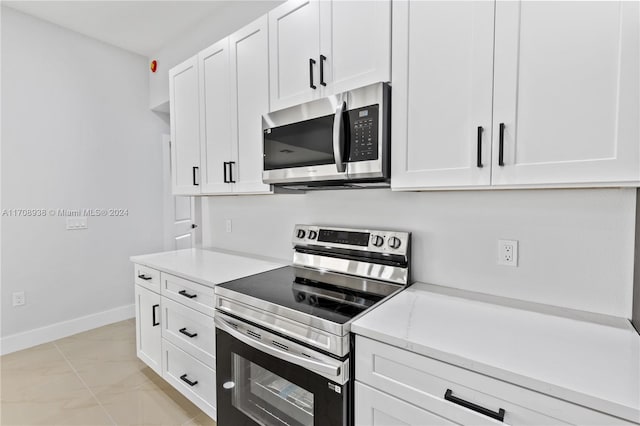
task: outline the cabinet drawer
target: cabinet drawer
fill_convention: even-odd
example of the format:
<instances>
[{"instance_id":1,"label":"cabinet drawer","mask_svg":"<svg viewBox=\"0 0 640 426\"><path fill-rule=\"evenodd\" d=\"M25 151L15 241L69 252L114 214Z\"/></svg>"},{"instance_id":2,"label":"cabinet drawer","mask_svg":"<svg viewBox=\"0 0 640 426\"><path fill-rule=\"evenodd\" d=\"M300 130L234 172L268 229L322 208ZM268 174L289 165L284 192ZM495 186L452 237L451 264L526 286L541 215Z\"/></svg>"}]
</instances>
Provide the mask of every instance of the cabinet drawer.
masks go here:
<instances>
[{"instance_id":1,"label":"cabinet drawer","mask_svg":"<svg viewBox=\"0 0 640 426\"><path fill-rule=\"evenodd\" d=\"M215 371L172 344L165 339L162 339L162 375L164 379L172 385L207 414L214 419L216 418L216 376Z\"/></svg>"},{"instance_id":2,"label":"cabinet drawer","mask_svg":"<svg viewBox=\"0 0 640 426\"><path fill-rule=\"evenodd\" d=\"M191 281L168 274L162 272L161 277L161 293L162 295L212 317L214 316L215 302L214 289Z\"/></svg>"},{"instance_id":3,"label":"cabinet drawer","mask_svg":"<svg viewBox=\"0 0 640 426\"><path fill-rule=\"evenodd\" d=\"M165 297L163 300L163 325L162 336L178 347L210 367L215 369L215 328L213 318L192 309L169 299Z\"/></svg>"},{"instance_id":4,"label":"cabinet drawer","mask_svg":"<svg viewBox=\"0 0 640 426\"><path fill-rule=\"evenodd\" d=\"M157 293L160 293L160 272L156 270L142 265L134 264L134 282L139 285Z\"/></svg>"},{"instance_id":5,"label":"cabinet drawer","mask_svg":"<svg viewBox=\"0 0 640 426\"><path fill-rule=\"evenodd\" d=\"M398 426L402 425L413 426L420 426L429 425L433 426L448 425L454 425L455 423L382 392L372 388L359 382L355 382L355 426Z\"/></svg>"},{"instance_id":6,"label":"cabinet drawer","mask_svg":"<svg viewBox=\"0 0 640 426\"><path fill-rule=\"evenodd\" d=\"M453 396L496 412L501 408L505 410L504 423L515 425L544 425L561 424L600 425L629 424L620 419L570 403L496 379L363 337L356 336L356 380L367 384L420 407L424 407L433 412L457 423L467 424L494 423L493 419L444 399L446 391L450 389Z\"/></svg>"}]
</instances>

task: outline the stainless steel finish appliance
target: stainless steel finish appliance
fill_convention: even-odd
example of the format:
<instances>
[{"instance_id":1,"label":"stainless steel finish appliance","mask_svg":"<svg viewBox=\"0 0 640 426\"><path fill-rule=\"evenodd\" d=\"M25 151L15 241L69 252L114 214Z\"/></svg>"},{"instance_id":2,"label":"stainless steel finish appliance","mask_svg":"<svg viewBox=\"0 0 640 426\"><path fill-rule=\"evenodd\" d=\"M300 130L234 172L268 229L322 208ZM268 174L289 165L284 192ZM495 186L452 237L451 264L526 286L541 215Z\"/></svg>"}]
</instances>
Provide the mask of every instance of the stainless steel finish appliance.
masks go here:
<instances>
[{"instance_id":1,"label":"stainless steel finish appliance","mask_svg":"<svg viewBox=\"0 0 640 426\"><path fill-rule=\"evenodd\" d=\"M389 153L390 129L390 86L385 83L377 83L372 85L309 102L304 104L273 112L263 116L263 141L264 155L263 182L288 189L304 189L389 187L390 169Z\"/></svg>"},{"instance_id":2,"label":"stainless steel finish appliance","mask_svg":"<svg viewBox=\"0 0 640 426\"><path fill-rule=\"evenodd\" d=\"M296 225L293 237L294 252L292 265L216 286L216 333L218 421L222 424L265 425L351 425L353 379L350 369L352 363L351 354L350 324L358 317L404 288L410 283L410 234L405 232L368 230L302 225Z\"/></svg>"}]
</instances>

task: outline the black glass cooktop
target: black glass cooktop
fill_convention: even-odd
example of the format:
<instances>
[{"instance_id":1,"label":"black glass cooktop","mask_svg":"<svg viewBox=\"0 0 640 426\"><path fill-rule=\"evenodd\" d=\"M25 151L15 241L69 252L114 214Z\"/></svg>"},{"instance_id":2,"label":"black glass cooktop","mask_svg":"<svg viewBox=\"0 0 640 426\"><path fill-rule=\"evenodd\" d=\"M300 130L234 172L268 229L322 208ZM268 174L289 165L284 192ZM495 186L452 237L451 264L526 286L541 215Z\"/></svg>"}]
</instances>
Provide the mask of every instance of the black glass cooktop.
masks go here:
<instances>
[{"instance_id":1,"label":"black glass cooktop","mask_svg":"<svg viewBox=\"0 0 640 426\"><path fill-rule=\"evenodd\" d=\"M381 296L362 293L337 287L333 285L296 276L296 268L288 266L221 284L217 286L285 307L333 322L340 324L345 323L382 299Z\"/></svg>"}]
</instances>

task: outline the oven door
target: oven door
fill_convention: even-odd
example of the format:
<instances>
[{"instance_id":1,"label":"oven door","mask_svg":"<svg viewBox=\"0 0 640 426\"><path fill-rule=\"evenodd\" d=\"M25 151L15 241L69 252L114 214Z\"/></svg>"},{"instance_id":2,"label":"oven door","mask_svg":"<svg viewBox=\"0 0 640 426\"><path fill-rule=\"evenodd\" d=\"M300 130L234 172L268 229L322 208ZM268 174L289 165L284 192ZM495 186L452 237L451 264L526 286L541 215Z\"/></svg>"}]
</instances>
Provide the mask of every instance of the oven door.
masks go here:
<instances>
[{"instance_id":1,"label":"oven door","mask_svg":"<svg viewBox=\"0 0 640 426\"><path fill-rule=\"evenodd\" d=\"M337 360L232 317L216 312L217 420L221 426L232 425L298 426L347 425L348 411L348 400L351 392L348 377L348 361Z\"/></svg>"}]
</instances>

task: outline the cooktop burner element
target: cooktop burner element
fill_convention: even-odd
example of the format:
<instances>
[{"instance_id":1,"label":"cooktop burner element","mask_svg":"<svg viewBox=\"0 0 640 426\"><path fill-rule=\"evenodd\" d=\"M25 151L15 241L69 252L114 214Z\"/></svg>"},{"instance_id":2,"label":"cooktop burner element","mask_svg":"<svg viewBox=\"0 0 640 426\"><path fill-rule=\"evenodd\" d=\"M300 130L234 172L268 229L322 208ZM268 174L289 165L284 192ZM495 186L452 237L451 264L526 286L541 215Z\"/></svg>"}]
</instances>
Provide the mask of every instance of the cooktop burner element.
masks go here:
<instances>
[{"instance_id":1,"label":"cooktop burner element","mask_svg":"<svg viewBox=\"0 0 640 426\"><path fill-rule=\"evenodd\" d=\"M216 308L220 311L236 316L260 326L283 334L290 338L340 356L348 354L348 339L351 321L386 298L406 287L410 282L410 234L405 232L366 230L300 225L295 226L293 238L293 265L235 280L216 286Z\"/></svg>"}]
</instances>

